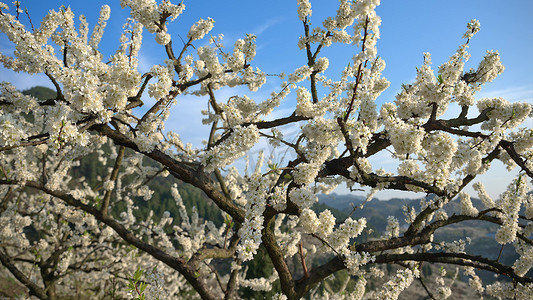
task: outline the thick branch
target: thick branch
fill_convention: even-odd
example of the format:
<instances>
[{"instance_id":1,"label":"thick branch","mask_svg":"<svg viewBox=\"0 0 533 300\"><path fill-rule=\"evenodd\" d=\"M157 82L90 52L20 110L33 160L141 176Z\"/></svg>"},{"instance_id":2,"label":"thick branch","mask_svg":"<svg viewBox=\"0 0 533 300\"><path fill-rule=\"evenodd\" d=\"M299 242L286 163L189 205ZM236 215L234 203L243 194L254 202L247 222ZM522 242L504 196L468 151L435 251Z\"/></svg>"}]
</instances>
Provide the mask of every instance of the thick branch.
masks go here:
<instances>
[{"instance_id":1,"label":"thick branch","mask_svg":"<svg viewBox=\"0 0 533 300\"><path fill-rule=\"evenodd\" d=\"M115 163L109 179L110 182L115 182L118 176L119 171L122 160L124 156L125 151L125 147L120 145L119 150ZM112 192L112 190L107 190L104 197L101 209L101 214L105 217L106 217L108 213L108 209Z\"/></svg>"},{"instance_id":2,"label":"thick branch","mask_svg":"<svg viewBox=\"0 0 533 300\"><path fill-rule=\"evenodd\" d=\"M420 261L468 266L489 271L495 273L507 276L517 282L524 284L531 283L533 282L533 278L527 277L522 277L515 274L512 267L500 263L483 257L460 253L447 253L442 252L438 253L416 253L410 254L406 253L402 254L385 254L377 255L374 263L390 263L404 261Z\"/></svg>"},{"instance_id":3,"label":"thick branch","mask_svg":"<svg viewBox=\"0 0 533 300\"><path fill-rule=\"evenodd\" d=\"M50 299L43 289L34 283L19 270L16 267L5 254L0 251L0 261L4 267L6 267L14 276L20 282L26 286L29 290L29 294L37 297L40 299Z\"/></svg>"},{"instance_id":4,"label":"thick branch","mask_svg":"<svg viewBox=\"0 0 533 300\"><path fill-rule=\"evenodd\" d=\"M265 223L264 227L262 231L262 241L275 268L277 272L280 279L281 287L283 293L290 299L300 299L296 296L295 287L295 283L286 261L285 262L284 254L280 247L278 246L276 238L273 231L273 224L272 219L265 219Z\"/></svg>"},{"instance_id":5,"label":"thick branch","mask_svg":"<svg viewBox=\"0 0 533 300\"><path fill-rule=\"evenodd\" d=\"M9 150L21 147L33 146L42 144L47 142L48 141L48 137L43 140L42 140L23 142L19 144L8 146L4 146L0 147L0 152L7 150Z\"/></svg>"},{"instance_id":6,"label":"thick branch","mask_svg":"<svg viewBox=\"0 0 533 300\"><path fill-rule=\"evenodd\" d=\"M91 128L110 138L118 145L122 145L131 149L137 152L142 153L167 167L169 171L173 176L202 190L209 198L213 200L218 207L230 215L235 220L241 224L244 220L244 211L227 198L220 192L216 189L214 184L210 177L204 173L201 167L196 170L194 170L179 162L159 150L155 149L148 153L141 152L135 143L122 133L113 130L107 126L99 124Z\"/></svg>"},{"instance_id":7,"label":"thick branch","mask_svg":"<svg viewBox=\"0 0 533 300\"><path fill-rule=\"evenodd\" d=\"M241 126L248 126L252 124L256 125L258 129L267 129L280 126L305 120L309 120L309 118L307 117L302 116L298 116L294 113L287 117L286 117L278 119L271 121L262 121L251 123L245 123Z\"/></svg>"},{"instance_id":8,"label":"thick branch","mask_svg":"<svg viewBox=\"0 0 533 300\"><path fill-rule=\"evenodd\" d=\"M499 145L503 148L518 166L520 166L523 171L531 178L533 178L533 170L529 169L526 165L526 163L522 157L517 153L512 142L506 141L500 141Z\"/></svg>"},{"instance_id":9,"label":"thick branch","mask_svg":"<svg viewBox=\"0 0 533 300\"><path fill-rule=\"evenodd\" d=\"M235 253L236 245L237 247L237 242L231 244L230 249L216 248L203 248L197 251L191 258L188 263L192 269L198 269L200 263L207 259L223 259L232 258ZM236 238L235 241L239 241Z\"/></svg>"}]
</instances>

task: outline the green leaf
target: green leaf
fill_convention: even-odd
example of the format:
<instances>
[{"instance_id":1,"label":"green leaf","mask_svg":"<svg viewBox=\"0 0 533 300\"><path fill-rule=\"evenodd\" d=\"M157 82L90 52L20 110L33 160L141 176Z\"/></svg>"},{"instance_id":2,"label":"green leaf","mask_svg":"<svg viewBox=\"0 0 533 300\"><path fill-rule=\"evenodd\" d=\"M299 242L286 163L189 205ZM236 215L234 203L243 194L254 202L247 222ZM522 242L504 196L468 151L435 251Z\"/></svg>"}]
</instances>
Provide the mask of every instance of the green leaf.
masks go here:
<instances>
[{"instance_id":1,"label":"green leaf","mask_svg":"<svg viewBox=\"0 0 533 300\"><path fill-rule=\"evenodd\" d=\"M278 166L276 163L269 163L268 165L269 169L273 170L277 170Z\"/></svg>"},{"instance_id":2,"label":"green leaf","mask_svg":"<svg viewBox=\"0 0 533 300\"><path fill-rule=\"evenodd\" d=\"M439 84L443 84L443 82L444 82L441 74L439 74L437 78L437 79L439 83Z\"/></svg>"},{"instance_id":3,"label":"green leaf","mask_svg":"<svg viewBox=\"0 0 533 300\"><path fill-rule=\"evenodd\" d=\"M134 274L134 281L137 282L139 281L142 276L142 275L144 271L139 267L138 267Z\"/></svg>"},{"instance_id":4,"label":"green leaf","mask_svg":"<svg viewBox=\"0 0 533 300\"><path fill-rule=\"evenodd\" d=\"M143 293L147 286L147 283L143 282L139 284L139 288L141 293Z\"/></svg>"},{"instance_id":5,"label":"green leaf","mask_svg":"<svg viewBox=\"0 0 533 300\"><path fill-rule=\"evenodd\" d=\"M225 215L224 223L225 223L228 228L228 229L232 227L233 225L233 221L232 219L229 215Z\"/></svg>"},{"instance_id":6,"label":"green leaf","mask_svg":"<svg viewBox=\"0 0 533 300\"><path fill-rule=\"evenodd\" d=\"M292 176L289 174L285 174L284 177L286 179L292 179Z\"/></svg>"},{"instance_id":7,"label":"green leaf","mask_svg":"<svg viewBox=\"0 0 533 300\"><path fill-rule=\"evenodd\" d=\"M135 289L136 286L134 282L130 277L129 281L128 288L132 290L136 290Z\"/></svg>"}]
</instances>

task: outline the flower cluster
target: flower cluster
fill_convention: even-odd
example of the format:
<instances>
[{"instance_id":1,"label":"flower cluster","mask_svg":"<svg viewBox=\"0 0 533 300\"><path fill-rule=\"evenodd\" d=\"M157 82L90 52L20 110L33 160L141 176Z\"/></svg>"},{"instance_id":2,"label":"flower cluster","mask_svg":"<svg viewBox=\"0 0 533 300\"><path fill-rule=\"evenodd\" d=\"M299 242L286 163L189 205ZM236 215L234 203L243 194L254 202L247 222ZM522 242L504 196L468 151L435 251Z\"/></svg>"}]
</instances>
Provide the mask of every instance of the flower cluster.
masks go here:
<instances>
[{"instance_id":1,"label":"flower cluster","mask_svg":"<svg viewBox=\"0 0 533 300\"><path fill-rule=\"evenodd\" d=\"M470 195L464 192L461 192L459 196L461 200L461 213L465 215L474 216L478 215L478 210L474 207L470 199Z\"/></svg>"},{"instance_id":2,"label":"flower cluster","mask_svg":"<svg viewBox=\"0 0 533 300\"><path fill-rule=\"evenodd\" d=\"M187 36L191 41L196 40L202 39L214 26L214 20L210 18L206 20L201 19L197 22L191 27Z\"/></svg>"},{"instance_id":3,"label":"flower cluster","mask_svg":"<svg viewBox=\"0 0 533 300\"><path fill-rule=\"evenodd\" d=\"M387 219L387 223L385 235L385 238L398 237L400 228L399 226L399 222L395 217L391 216L390 215Z\"/></svg>"},{"instance_id":4,"label":"flower cluster","mask_svg":"<svg viewBox=\"0 0 533 300\"><path fill-rule=\"evenodd\" d=\"M120 0L121 8L130 7L131 11L131 16L145 27L151 34L162 30L159 27L162 14L168 15L173 20L177 18L185 9L185 5L182 3L176 5L167 0L163 1L158 6L155 0Z\"/></svg>"},{"instance_id":5,"label":"flower cluster","mask_svg":"<svg viewBox=\"0 0 533 300\"><path fill-rule=\"evenodd\" d=\"M517 259L513 265L514 272L519 276L524 276L533 266L533 247L528 247L527 245L525 250L521 251L519 259Z\"/></svg>"},{"instance_id":6,"label":"flower cluster","mask_svg":"<svg viewBox=\"0 0 533 300\"><path fill-rule=\"evenodd\" d=\"M203 164L208 172L215 170L217 168L223 167L231 163L241 156L255 144L256 144L259 138L259 133L257 127L254 125L245 127L237 126L226 140L215 146L204 154Z\"/></svg>"},{"instance_id":7,"label":"flower cluster","mask_svg":"<svg viewBox=\"0 0 533 300\"><path fill-rule=\"evenodd\" d=\"M237 249L240 258L244 261L251 260L256 253L261 241L264 217L262 216L266 206L265 195L266 197L266 186L267 181L256 174L250 178L249 187L249 191L247 195L247 202L245 207L246 211L245 219L239 232L242 241L239 245Z\"/></svg>"},{"instance_id":8,"label":"flower cluster","mask_svg":"<svg viewBox=\"0 0 533 300\"><path fill-rule=\"evenodd\" d=\"M515 241L518 228L518 215L522 201L526 198L527 187L522 176L518 176L508 187L507 191L503 193L497 203L497 205L503 212L503 223L496 233L496 241L501 244L505 244Z\"/></svg>"},{"instance_id":9,"label":"flower cluster","mask_svg":"<svg viewBox=\"0 0 533 300\"><path fill-rule=\"evenodd\" d=\"M350 240L360 235L365 228L368 221L364 218L357 220L353 220L352 218L348 217L344 222L327 237L328 242L330 246L334 249L339 252L344 252L350 241Z\"/></svg>"},{"instance_id":10,"label":"flower cluster","mask_svg":"<svg viewBox=\"0 0 533 300\"><path fill-rule=\"evenodd\" d=\"M348 270L351 275L359 275L360 273L360 267L365 265L375 260L375 256L365 252L358 252L350 251L343 256L345 256L344 261L344 263Z\"/></svg>"},{"instance_id":11,"label":"flower cluster","mask_svg":"<svg viewBox=\"0 0 533 300\"><path fill-rule=\"evenodd\" d=\"M398 299L401 292L411 285L412 281L420 276L418 269L410 270L412 269L402 269L404 270L399 270L393 278L384 284L382 291L378 295L377 299Z\"/></svg>"},{"instance_id":12,"label":"flower cluster","mask_svg":"<svg viewBox=\"0 0 533 300\"><path fill-rule=\"evenodd\" d=\"M300 188L298 189L294 189L289 193L289 197L291 201L295 203L297 206L303 209L308 208L310 208L314 203L318 201L318 199L316 195L308 188Z\"/></svg>"},{"instance_id":13,"label":"flower cluster","mask_svg":"<svg viewBox=\"0 0 533 300\"><path fill-rule=\"evenodd\" d=\"M446 275L446 270L445 268L441 268L439 274L435 279L435 281L438 286L438 287L435 294L435 298L438 299L446 299L451 296L452 292L450 286L447 286L444 280L444 278ZM458 272L456 272L457 276Z\"/></svg>"},{"instance_id":14,"label":"flower cluster","mask_svg":"<svg viewBox=\"0 0 533 300\"><path fill-rule=\"evenodd\" d=\"M310 0L298 0L298 13L299 19L303 22L305 22L308 16L311 16L312 11L311 10L311 5L309 1Z\"/></svg>"}]
</instances>

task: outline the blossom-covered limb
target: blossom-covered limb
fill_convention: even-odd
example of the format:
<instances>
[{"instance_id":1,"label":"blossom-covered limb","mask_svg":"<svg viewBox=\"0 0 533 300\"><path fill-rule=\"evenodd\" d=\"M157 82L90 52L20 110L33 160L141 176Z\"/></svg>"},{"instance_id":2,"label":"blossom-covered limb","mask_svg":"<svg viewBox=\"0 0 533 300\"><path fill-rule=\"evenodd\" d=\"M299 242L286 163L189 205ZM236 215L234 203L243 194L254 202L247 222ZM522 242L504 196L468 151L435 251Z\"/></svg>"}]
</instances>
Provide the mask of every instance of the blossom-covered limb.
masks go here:
<instances>
[{"instance_id":1,"label":"blossom-covered limb","mask_svg":"<svg viewBox=\"0 0 533 300\"><path fill-rule=\"evenodd\" d=\"M156 149L155 149L150 152L145 154L168 168L170 173L177 178L200 188L224 211L231 215L237 222L243 222L244 218L244 212L227 199L223 194L218 191L212 183L211 179L201 170L194 170L184 165L170 157L166 154ZM127 137L121 133L113 130L107 126L101 125L96 125L92 128L111 138L117 145L122 145L138 152L140 151L137 145Z\"/></svg>"},{"instance_id":2,"label":"blossom-covered limb","mask_svg":"<svg viewBox=\"0 0 533 300\"><path fill-rule=\"evenodd\" d=\"M440 205L440 203L434 207L429 207L429 206L419 213L409 227L405 234L405 235L409 235L414 233L418 231L420 226L425 219L432 213L436 211L439 206L447 202L454 197L477 176L469 174L462 179L461 184L458 189L451 193L446 193L440 194L444 197L437 201L443 202ZM482 159L482 163L489 163L498 157L500 152L499 148L496 148L486 156Z\"/></svg>"},{"instance_id":3,"label":"blossom-covered limb","mask_svg":"<svg viewBox=\"0 0 533 300\"><path fill-rule=\"evenodd\" d=\"M127 110L132 109L136 107L142 106L144 104L141 98L147 85L148 85L149 80L153 77L152 74L143 74L144 80L136 95L132 97L128 97L128 105L124 108Z\"/></svg>"},{"instance_id":4,"label":"blossom-covered limb","mask_svg":"<svg viewBox=\"0 0 533 300\"><path fill-rule=\"evenodd\" d=\"M462 253L454 253L438 252L436 253L417 253L409 254L411 253L397 254L384 254L376 255L376 259L374 263L390 263L406 261L423 261L463 266L468 266L489 271L509 277L513 280L524 284L529 283L533 283L533 278L529 277L516 275L512 267L501 263L495 260L488 259L480 256L476 256Z\"/></svg>"},{"instance_id":5,"label":"blossom-covered limb","mask_svg":"<svg viewBox=\"0 0 533 300\"><path fill-rule=\"evenodd\" d=\"M306 41L305 43L307 59L307 65L312 69L315 64L315 60L321 48L322 43L316 50L315 53L312 53L310 41L311 37L310 38L309 22L309 18L306 18L303 22ZM317 81L316 76L320 70L314 70L310 75L310 80L312 100L313 103L317 103L319 101L317 93L317 86L316 88Z\"/></svg>"},{"instance_id":6,"label":"blossom-covered limb","mask_svg":"<svg viewBox=\"0 0 533 300\"><path fill-rule=\"evenodd\" d=\"M299 250L300 261L301 259L302 268L304 272L304 278L307 277L309 277L308 270L306 263L304 254L303 253L303 249L302 244L300 241L298 252Z\"/></svg>"},{"instance_id":7,"label":"blossom-covered limb","mask_svg":"<svg viewBox=\"0 0 533 300\"><path fill-rule=\"evenodd\" d=\"M512 268L495 260L491 260L480 256L476 256L458 253L405 253L403 254L380 254L376 255L376 260L372 263L398 263L410 261L423 261L436 262L454 265L471 266L511 277L512 279L522 283L529 283L533 282L533 278L519 276L515 274ZM296 281L296 289L297 293L304 294L324 278L338 271L346 268L343 261L340 257L337 256L329 261L321 265L310 270L309 277L300 279ZM382 242L378 241L368 242L355 246L356 251L363 251L367 250L372 251L381 252L388 249L393 249L402 245L413 245L418 243L408 237L395 238L400 243L385 241ZM429 238L418 241L422 244L429 242ZM426 236L430 235L430 230L426 230Z\"/></svg>"},{"instance_id":8,"label":"blossom-covered limb","mask_svg":"<svg viewBox=\"0 0 533 300\"><path fill-rule=\"evenodd\" d=\"M140 239L118 222L109 216L103 216L101 212L96 208L86 204L76 199L72 196L63 192L50 190L38 183L29 181L24 184L27 186L42 191L52 196L60 199L69 205L80 209L92 215L97 219L113 229L118 234L128 243L144 251L182 274L204 299L218 299L212 293L202 280L198 278L196 270L194 270L181 258L174 257L156 247L145 242Z\"/></svg>"},{"instance_id":9,"label":"blossom-covered limb","mask_svg":"<svg viewBox=\"0 0 533 300\"><path fill-rule=\"evenodd\" d=\"M46 138L42 140L31 141L23 142L19 144L7 146L0 146L0 152L13 149L20 147L25 147L34 146L46 143L48 142L48 138Z\"/></svg>"},{"instance_id":10,"label":"blossom-covered limb","mask_svg":"<svg viewBox=\"0 0 533 300\"><path fill-rule=\"evenodd\" d=\"M460 115L457 118L445 120L428 120L424 126L428 130L434 130L447 127L453 127L457 128L463 126L472 126L483 122L489 120L488 114L495 109L492 108L486 108L480 112L478 116L473 118L466 118L466 109L461 111ZM437 128L433 128L433 126L438 126ZM469 106L463 106L467 108Z\"/></svg>"},{"instance_id":11,"label":"blossom-covered limb","mask_svg":"<svg viewBox=\"0 0 533 300\"><path fill-rule=\"evenodd\" d=\"M357 148L357 152L353 149L353 145L348 132L346 129L346 120L340 117L338 118L337 119L337 123L338 123L342 133L345 140L345 145L347 149L350 154L350 157L355 157L359 156L358 150ZM354 160L354 164L356 168L360 171L356 160Z\"/></svg>"},{"instance_id":12,"label":"blossom-covered limb","mask_svg":"<svg viewBox=\"0 0 533 300\"><path fill-rule=\"evenodd\" d=\"M406 246L411 246L425 244L430 242L430 237L432 233L428 230L425 230L415 236L405 237L407 236L393 238L385 240L368 241L357 245L351 246L351 250L359 253L363 252L372 253L377 253L391 249L395 249ZM346 268L344 261L340 256L335 256L335 257L321 265L313 268L309 271L309 278L302 278L296 281L296 291L302 295L304 294L325 278L338 271Z\"/></svg>"},{"instance_id":13,"label":"blossom-covered limb","mask_svg":"<svg viewBox=\"0 0 533 300\"><path fill-rule=\"evenodd\" d=\"M255 126L259 129L265 129L274 128L285 125L300 122L298 121L308 120L309 118L301 116L297 116L294 112L291 116L277 119L270 121L247 122L242 124L243 127L247 127L251 125ZM230 129L225 132L212 146L215 146L221 143L230 137L233 132L234 131Z\"/></svg>"},{"instance_id":14,"label":"blossom-covered limb","mask_svg":"<svg viewBox=\"0 0 533 300\"><path fill-rule=\"evenodd\" d=\"M513 143L508 141L502 140L499 144L509 155L518 166L520 166L521 170L525 172L529 177L533 179L533 170L528 167L525 160L521 155L517 153Z\"/></svg>"},{"instance_id":15,"label":"blossom-covered limb","mask_svg":"<svg viewBox=\"0 0 533 300\"><path fill-rule=\"evenodd\" d=\"M446 195L446 191L434 185L430 184L417 180L411 178L407 176L383 176L373 173L363 174L361 176L362 178L360 182L366 186L375 187L382 183L386 183L388 188L392 189L409 191L410 190L409 186L415 186L419 187L423 189L428 193L432 193L441 196Z\"/></svg>"},{"instance_id":16,"label":"blossom-covered limb","mask_svg":"<svg viewBox=\"0 0 533 300\"><path fill-rule=\"evenodd\" d=\"M357 91L359 86L362 81L362 73L363 67L366 67L367 60L359 62L359 64L357 68L356 76L356 81L352 92L352 96L348 107L345 114L344 119L345 123L347 121L351 114L353 109L353 105L357 97ZM370 21L368 15L365 19L364 31L363 40L361 47L361 53L365 52L366 43L369 32L368 31L369 20Z\"/></svg>"},{"instance_id":17,"label":"blossom-covered limb","mask_svg":"<svg viewBox=\"0 0 533 300\"><path fill-rule=\"evenodd\" d=\"M15 149L21 147L29 147L47 143L50 139L50 132L46 132L26 137L20 139L21 143L13 145L5 146L0 146L0 152L8 150ZM82 132L87 130L90 127L95 124L95 116L88 116L80 120L76 121L75 125L79 127L78 132Z\"/></svg>"},{"instance_id":18,"label":"blossom-covered limb","mask_svg":"<svg viewBox=\"0 0 533 300\"><path fill-rule=\"evenodd\" d=\"M54 76L48 72L44 72L53 84L56 89L57 94L56 99L57 100L62 101L66 101L61 88L59 84Z\"/></svg>"},{"instance_id":19,"label":"blossom-covered limb","mask_svg":"<svg viewBox=\"0 0 533 300\"><path fill-rule=\"evenodd\" d=\"M277 119L270 121L262 121L256 122L244 123L243 126L252 125L256 125L258 129L266 129L273 128L292 123L295 123L301 121L307 120L310 118L302 116L298 116L294 113L289 116L290 117L285 117Z\"/></svg>"},{"instance_id":20,"label":"blossom-covered limb","mask_svg":"<svg viewBox=\"0 0 533 300\"><path fill-rule=\"evenodd\" d=\"M434 233L438 229L446 226L452 224L460 223L460 222L472 220L476 220L488 222L500 225L504 225L502 219L498 217L489 215L489 213L494 212L502 212L501 209L495 208L491 208L481 211L476 215L454 215L444 220L437 220L427 225L424 229ZM532 246L533 246L533 240L521 233L517 233L517 237L524 242ZM519 228L524 228L527 226L523 224L518 224ZM533 221L524 217L522 218L526 220Z\"/></svg>"},{"instance_id":21,"label":"blossom-covered limb","mask_svg":"<svg viewBox=\"0 0 533 300\"><path fill-rule=\"evenodd\" d=\"M157 100L157 101L153 106L149 108L147 112L143 115L138 123L138 126L145 122L151 118L163 107L167 105L181 92L178 90L174 90L169 92L166 96L162 98Z\"/></svg>"},{"instance_id":22,"label":"blossom-covered limb","mask_svg":"<svg viewBox=\"0 0 533 300\"><path fill-rule=\"evenodd\" d=\"M281 143L291 148L297 153L299 157L303 157L304 156L296 145L292 143L288 142L284 140L277 140ZM265 137L271 139L275 139L277 138L273 135L266 134L262 132L259 132L260 136Z\"/></svg>"},{"instance_id":23,"label":"blossom-covered limb","mask_svg":"<svg viewBox=\"0 0 533 300\"><path fill-rule=\"evenodd\" d=\"M301 297L313 288L325 278L338 271L346 268L343 260L337 256L336 256L325 263L317 267L311 269L307 278L303 277L297 280L295 285L296 295L299 295Z\"/></svg>"}]
</instances>

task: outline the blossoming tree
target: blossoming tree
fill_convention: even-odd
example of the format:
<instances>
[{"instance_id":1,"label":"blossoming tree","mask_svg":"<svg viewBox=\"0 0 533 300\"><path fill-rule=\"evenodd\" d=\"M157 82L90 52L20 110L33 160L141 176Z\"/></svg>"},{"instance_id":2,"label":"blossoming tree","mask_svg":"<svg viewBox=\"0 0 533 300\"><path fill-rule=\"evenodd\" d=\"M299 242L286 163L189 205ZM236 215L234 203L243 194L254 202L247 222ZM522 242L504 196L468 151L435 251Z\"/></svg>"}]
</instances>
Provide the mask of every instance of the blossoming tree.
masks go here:
<instances>
[{"instance_id":1,"label":"blossoming tree","mask_svg":"<svg viewBox=\"0 0 533 300\"><path fill-rule=\"evenodd\" d=\"M205 299L237 299L243 286L262 291L271 291L274 282L280 282L276 299L298 299L310 293L315 297L329 297L315 289L329 276L347 268L356 285L340 297L394 299L419 276L423 262L462 267L477 293L528 300L533 296L533 278L525 275L533 265L533 200L527 186L533 175L533 129L519 127L532 113L531 103L511 103L501 98L474 99L477 91L504 70L497 51L489 51L476 69L464 71L469 41L480 28L479 21L471 21L456 52L435 73L428 53L413 82L405 86L393 102L377 107L374 100L390 85L381 74L386 64L377 54L380 19L374 11L380 0L341 1L336 15L312 27L310 1L298 0L298 15L304 30L298 42L308 63L290 72L282 86L265 99L254 99L241 94L222 100L217 92L223 87L247 86L252 93L266 83L266 74L252 64L256 52L253 34L237 40L232 48L224 48L215 37L203 42L214 24L212 19L200 20L191 27L181 47L166 29L183 11L186 5L154 0L120 0L131 12L115 54L107 58L97 49L111 11L104 5L92 34L82 15L77 26L70 7L49 12L38 28L24 26L17 0L14 8L0 2L0 29L17 48L12 55L0 54L3 67L19 72L44 73L56 88L57 97L41 101L21 93L6 81L0 84L0 262L34 296L45 300L78 285L95 298L133 295L153 298L198 297ZM406 212L407 228L400 228L398 219L389 216L387 230L377 238L353 242L367 227L366 218L336 220L328 209L318 214L311 209L319 193L327 193L339 185L371 187L368 201L377 190L388 189L419 192L422 198L421 209ZM182 216L179 224L167 213L147 220L136 217L135 197L151 198L147 181L167 175L201 190L222 211L225 221L221 228L193 213L189 216L176 185L170 189ZM443 244L432 238L439 229L471 220L497 224L496 242L513 247L520 257L510 266L495 259L465 252L463 240ZM179 106L182 95L203 97L209 107L202 122L211 128L204 147L196 148L183 142L178 134L163 128L173 106ZM498 200L492 200L475 177L487 171L495 159L512 168L517 165L521 172ZM353 45L357 52L337 80L327 78L328 58L320 56L322 49L336 43ZM166 51L166 61L143 74L137 70L143 30L149 31ZM283 165L271 163L260 152L252 171L235 163L254 146L267 141L274 147L288 149L290 160ZM100 183L93 187L73 172L84 156L98 152L106 173L98 174ZM269 278L246 279L247 265L262 244L275 270ZM387 150L398 160L397 172L390 173L370 164L368 157ZM295 95L297 104L291 115L274 119L268 117L288 95ZM401 267L378 288L371 291L366 283L384 275L380 265L397 264ZM437 276L437 289L428 292L435 298L448 298L452 291L442 272ZM486 285L475 272L483 269L510 279ZM312 267L305 254L315 251L329 253L332 259ZM485 207L475 207L463 189L471 183ZM450 201L461 201L462 213L448 216L444 209ZM294 139L283 136L283 127L295 123L301 130ZM462 109L453 119L442 117L453 101ZM291 257L297 257L299 273L288 265ZM141 98L146 94L156 102L148 107Z\"/></svg>"}]
</instances>

